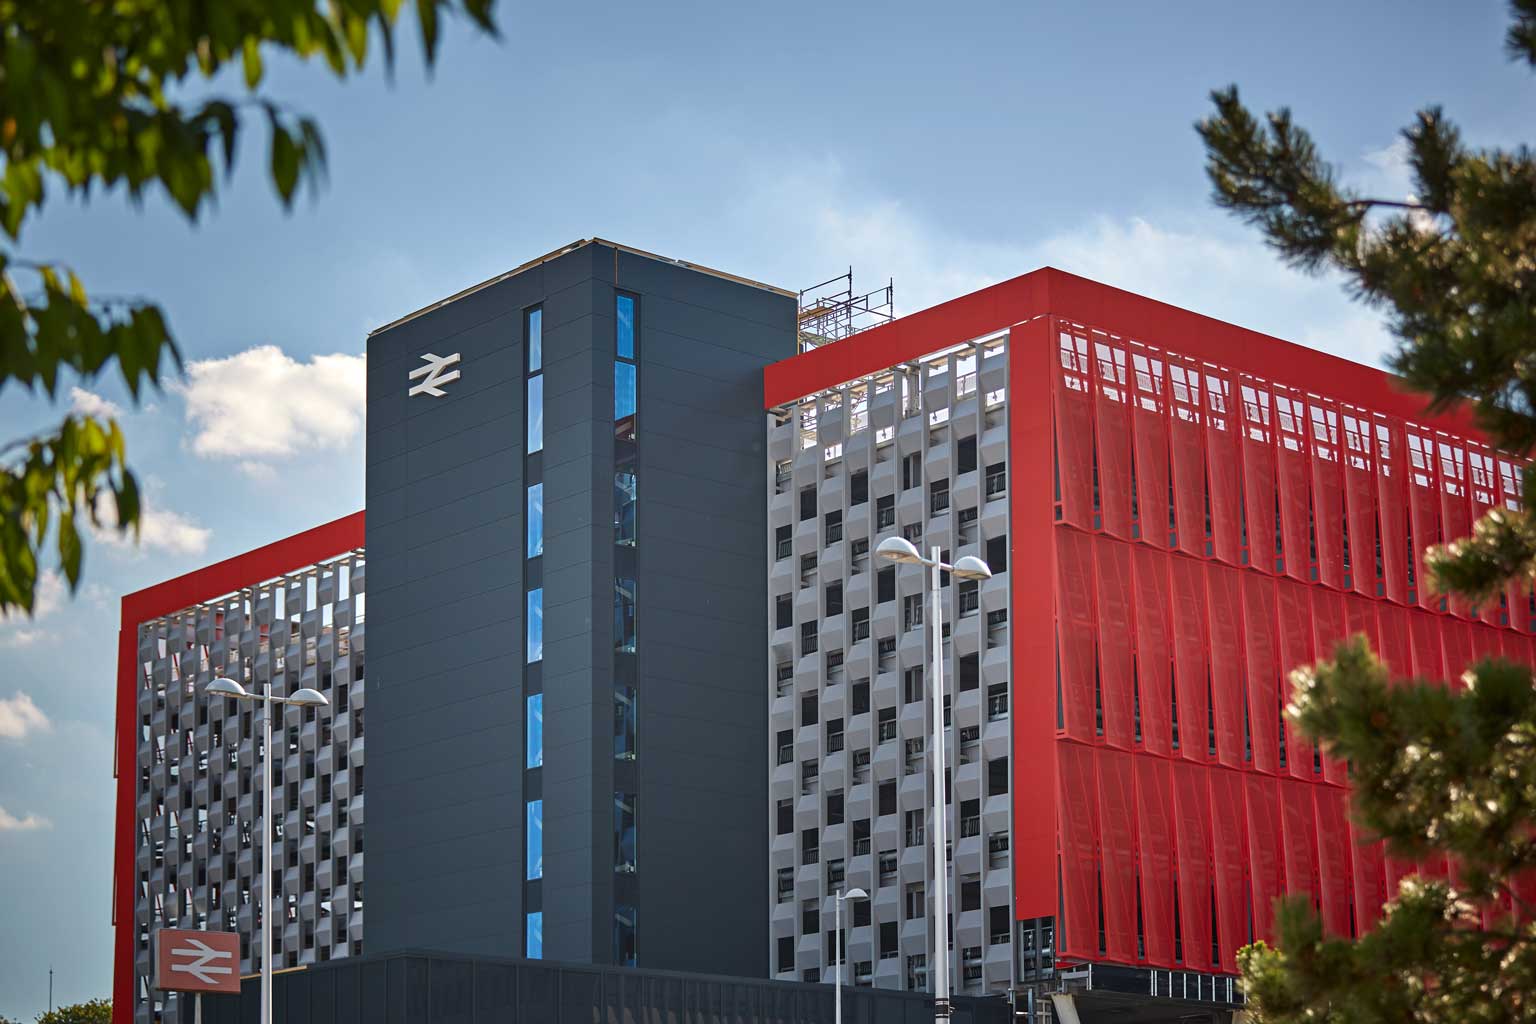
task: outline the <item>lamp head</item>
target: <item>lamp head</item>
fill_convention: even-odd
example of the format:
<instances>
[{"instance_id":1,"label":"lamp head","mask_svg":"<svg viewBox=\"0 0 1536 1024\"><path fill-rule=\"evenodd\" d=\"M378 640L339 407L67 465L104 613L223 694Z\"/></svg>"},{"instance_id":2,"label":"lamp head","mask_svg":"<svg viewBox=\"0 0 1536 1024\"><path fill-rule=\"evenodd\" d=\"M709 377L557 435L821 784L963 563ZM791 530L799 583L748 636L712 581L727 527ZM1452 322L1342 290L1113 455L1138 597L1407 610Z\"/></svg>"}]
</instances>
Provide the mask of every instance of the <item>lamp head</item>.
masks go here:
<instances>
[{"instance_id":1,"label":"lamp head","mask_svg":"<svg viewBox=\"0 0 1536 1024\"><path fill-rule=\"evenodd\" d=\"M846 900L861 900L868 899L868 893L862 888L856 887L845 892L842 898Z\"/></svg>"},{"instance_id":2,"label":"lamp head","mask_svg":"<svg viewBox=\"0 0 1536 1024\"><path fill-rule=\"evenodd\" d=\"M286 704L303 707L313 707L326 706L330 703L321 693L311 688L302 688L283 700Z\"/></svg>"},{"instance_id":3,"label":"lamp head","mask_svg":"<svg viewBox=\"0 0 1536 1024\"><path fill-rule=\"evenodd\" d=\"M916 547L906 538L898 536L891 536L880 542L876 549L876 553L881 557L902 564L922 564L924 560Z\"/></svg>"},{"instance_id":4,"label":"lamp head","mask_svg":"<svg viewBox=\"0 0 1536 1024\"><path fill-rule=\"evenodd\" d=\"M204 689L205 695L226 697L232 699L251 699L251 696L240 683L226 677L220 677L211 681Z\"/></svg>"},{"instance_id":5,"label":"lamp head","mask_svg":"<svg viewBox=\"0 0 1536 1024\"><path fill-rule=\"evenodd\" d=\"M961 558L954 564L951 571L956 578L967 580L982 580L991 578L993 574L986 562L975 556L969 555Z\"/></svg>"}]
</instances>

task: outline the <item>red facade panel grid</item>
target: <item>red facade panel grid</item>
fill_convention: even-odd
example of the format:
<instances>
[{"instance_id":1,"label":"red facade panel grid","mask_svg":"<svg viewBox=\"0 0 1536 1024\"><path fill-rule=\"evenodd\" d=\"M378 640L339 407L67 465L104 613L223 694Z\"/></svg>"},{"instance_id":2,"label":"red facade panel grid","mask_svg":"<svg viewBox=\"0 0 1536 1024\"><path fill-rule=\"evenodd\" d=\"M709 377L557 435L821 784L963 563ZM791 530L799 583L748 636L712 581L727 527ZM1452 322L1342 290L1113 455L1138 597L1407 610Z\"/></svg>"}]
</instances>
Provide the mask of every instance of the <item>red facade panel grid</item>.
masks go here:
<instances>
[{"instance_id":1,"label":"red facade panel grid","mask_svg":"<svg viewBox=\"0 0 1536 1024\"><path fill-rule=\"evenodd\" d=\"M1453 624L1441 618L1421 611L1408 611L1412 672L1414 678L1428 682L1439 682L1445 679L1445 665L1441 643L1442 629Z\"/></svg>"},{"instance_id":2,"label":"red facade panel grid","mask_svg":"<svg viewBox=\"0 0 1536 1024\"><path fill-rule=\"evenodd\" d=\"M1276 774L1279 770L1278 752L1280 695L1277 656L1275 592L1273 580L1254 574L1243 574L1243 605L1246 641L1248 739L1253 767L1262 772Z\"/></svg>"},{"instance_id":3,"label":"red facade panel grid","mask_svg":"<svg viewBox=\"0 0 1536 1024\"><path fill-rule=\"evenodd\" d=\"M1102 748L1096 750L1102 866L1102 900L1104 919L1105 955L1109 960L1135 964L1138 955L1137 840L1134 757L1131 753Z\"/></svg>"},{"instance_id":4,"label":"red facade panel grid","mask_svg":"<svg viewBox=\"0 0 1536 1024\"><path fill-rule=\"evenodd\" d=\"M1310 470L1304 427L1305 405L1298 392L1274 385L1274 397L1277 427L1277 481L1283 557L1286 573L1294 579L1306 581L1311 579L1311 517Z\"/></svg>"},{"instance_id":5,"label":"red facade panel grid","mask_svg":"<svg viewBox=\"0 0 1536 1024\"><path fill-rule=\"evenodd\" d=\"M1440 504L1433 462L1433 441L1419 429L1411 426L1405 428L1407 465L1406 481L1412 546L1411 550L1413 577L1417 590L1417 602L1421 608L1433 610L1439 607L1440 600L1427 585L1422 555L1425 548L1440 541Z\"/></svg>"},{"instance_id":6,"label":"red facade panel grid","mask_svg":"<svg viewBox=\"0 0 1536 1024\"><path fill-rule=\"evenodd\" d=\"M1312 794L1313 784L1294 779L1281 779L1280 784L1284 849L1285 890L1288 895L1307 895L1315 908L1320 900L1316 877L1316 820Z\"/></svg>"},{"instance_id":7,"label":"red facade panel grid","mask_svg":"<svg viewBox=\"0 0 1536 1024\"><path fill-rule=\"evenodd\" d=\"M1376 499L1377 485L1372 454L1371 425L1369 419L1347 410L1342 416L1343 432L1342 472L1349 554L1350 583L1354 592L1371 597L1377 596L1376 515Z\"/></svg>"},{"instance_id":8,"label":"red facade panel grid","mask_svg":"<svg viewBox=\"0 0 1536 1024\"><path fill-rule=\"evenodd\" d=\"M1131 545L1135 585L1136 657L1143 750L1166 757L1171 751L1171 717L1173 697L1172 689L1170 627L1171 594L1166 555L1143 545Z\"/></svg>"},{"instance_id":9,"label":"red facade panel grid","mask_svg":"<svg viewBox=\"0 0 1536 1024\"><path fill-rule=\"evenodd\" d=\"M1094 520L1094 475L1093 420L1091 404L1087 339L1063 330L1059 336L1058 357L1054 381L1056 472L1056 485L1062 520L1085 529L1092 529Z\"/></svg>"},{"instance_id":10,"label":"red facade panel grid","mask_svg":"<svg viewBox=\"0 0 1536 1024\"><path fill-rule=\"evenodd\" d=\"M1483 627L1468 623L1447 620L1442 622L1441 638L1444 657L1445 679L1454 690L1464 689L1463 676L1476 660L1473 649L1473 633Z\"/></svg>"},{"instance_id":11,"label":"red facade panel grid","mask_svg":"<svg viewBox=\"0 0 1536 1024\"><path fill-rule=\"evenodd\" d=\"M1289 704L1291 690L1289 673L1293 670L1313 663L1311 612L1309 588L1287 580L1281 580L1277 582L1278 638L1280 661L1280 697L1283 704ZM1314 776L1315 758L1312 744L1306 739L1290 716L1282 715L1286 747L1286 766L1291 776L1310 781Z\"/></svg>"},{"instance_id":12,"label":"red facade panel grid","mask_svg":"<svg viewBox=\"0 0 1536 1024\"><path fill-rule=\"evenodd\" d=\"M1206 487L1201 400L1201 376L1198 367L1183 364L1168 355L1168 368L1170 391L1170 443L1174 510L1179 550L1201 558L1206 555Z\"/></svg>"},{"instance_id":13,"label":"red facade panel grid","mask_svg":"<svg viewBox=\"0 0 1536 1024\"><path fill-rule=\"evenodd\" d=\"M1161 758L1141 756L1134 759L1135 780L1139 830L1139 851L1145 958L1151 965L1172 968L1175 964L1173 879L1174 875L1173 849L1174 819L1170 762Z\"/></svg>"},{"instance_id":14,"label":"red facade panel grid","mask_svg":"<svg viewBox=\"0 0 1536 1024\"><path fill-rule=\"evenodd\" d=\"M1384 855L1381 841L1371 838L1361 827L1349 822L1349 833L1353 871L1353 890L1357 933L1361 934L1373 927L1380 918L1383 906L1389 894L1384 871ZM1395 895L1395 886L1390 893Z\"/></svg>"},{"instance_id":15,"label":"red facade panel grid","mask_svg":"<svg viewBox=\"0 0 1536 1024\"><path fill-rule=\"evenodd\" d=\"M1135 472L1141 540L1163 549L1169 546L1171 512L1170 505L1170 460L1164 374L1164 367L1161 359L1133 349L1131 353L1134 427Z\"/></svg>"},{"instance_id":16,"label":"red facade panel grid","mask_svg":"<svg viewBox=\"0 0 1536 1024\"><path fill-rule=\"evenodd\" d=\"M1099 866L1097 856L1098 802L1084 797L1097 791L1093 749L1070 742L1057 742L1057 783L1058 849L1060 886L1059 903L1062 919L1058 925L1058 951L1061 956L1091 958L1098 956Z\"/></svg>"},{"instance_id":17,"label":"red facade panel grid","mask_svg":"<svg viewBox=\"0 0 1536 1024\"><path fill-rule=\"evenodd\" d=\"M1209 622L1210 663L1209 675L1215 722L1217 759L1223 765L1241 769L1244 765L1244 684L1246 672L1242 639L1242 602L1241 571L1210 562L1206 567Z\"/></svg>"},{"instance_id":18,"label":"red facade panel grid","mask_svg":"<svg viewBox=\"0 0 1536 1024\"><path fill-rule=\"evenodd\" d=\"M1345 586L1344 546L1346 535L1345 508L1339 436L1339 413L1331 402L1320 402L1314 399L1308 403L1311 437L1312 497L1313 530L1317 551L1318 580L1325 586L1341 589Z\"/></svg>"},{"instance_id":19,"label":"red facade panel grid","mask_svg":"<svg viewBox=\"0 0 1536 1024\"><path fill-rule=\"evenodd\" d=\"M1202 762L1208 758L1207 734L1209 715L1205 635L1205 585L1203 568L1200 563L1183 556L1169 557L1173 596L1174 688L1175 707L1171 713L1174 734L1180 755L1187 760Z\"/></svg>"},{"instance_id":20,"label":"red facade panel grid","mask_svg":"<svg viewBox=\"0 0 1536 1024\"><path fill-rule=\"evenodd\" d=\"M1408 472L1403 428L1400 421L1373 414L1372 425L1375 441L1373 452L1376 472L1378 520L1382 555L1382 567L1385 597L1400 604L1409 602L1408 575L1412 562L1408 539L1406 506L1407 500L1406 476Z\"/></svg>"},{"instance_id":21,"label":"red facade panel grid","mask_svg":"<svg viewBox=\"0 0 1536 1024\"><path fill-rule=\"evenodd\" d=\"M1096 422L1098 492L1103 530L1113 536L1132 540L1132 426L1127 385L1126 351L1096 335L1093 340L1095 379L1094 403Z\"/></svg>"},{"instance_id":22,"label":"red facade panel grid","mask_svg":"<svg viewBox=\"0 0 1536 1024\"><path fill-rule=\"evenodd\" d=\"M1212 966L1211 950L1212 890L1210 799L1206 783L1207 768L1181 761L1173 763L1175 805L1177 818L1177 879L1179 918L1182 936L1183 965L1192 970L1210 970Z\"/></svg>"},{"instance_id":23,"label":"red facade panel grid","mask_svg":"<svg viewBox=\"0 0 1536 1024\"><path fill-rule=\"evenodd\" d=\"M1216 944L1219 954L1218 970L1231 973L1236 971L1235 951L1249 942L1249 889L1247 877L1247 838L1243 775L1238 772L1213 767L1209 772L1212 823L1217 931Z\"/></svg>"},{"instance_id":24,"label":"red facade panel grid","mask_svg":"<svg viewBox=\"0 0 1536 1024\"><path fill-rule=\"evenodd\" d=\"M1323 588L1313 588L1311 593L1312 603L1313 650L1315 660L1332 660L1335 656L1336 648L1348 635L1346 611L1346 596ZM1322 760L1324 778L1327 782L1339 785L1347 783L1347 766L1343 760L1323 753Z\"/></svg>"},{"instance_id":25,"label":"red facade panel grid","mask_svg":"<svg viewBox=\"0 0 1536 1024\"><path fill-rule=\"evenodd\" d=\"M1091 537L1069 529L1057 529L1056 534L1058 700L1060 704L1062 728L1066 735L1091 743L1096 733L1095 706L1095 627L1093 601L1094 576Z\"/></svg>"},{"instance_id":26,"label":"red facade panel grid","mask_svg":"<svg viewBox=\"0 0 1536 1024\"><path fill-rule=\"evenodd\" d=\"M1269 391L1248 375L1239 375L1242 418L1242 455L1246 537L1250 566L1266 573L1273 573L1276 563L1277 514L1276 463Z\"/></svg>"},{"instance_id":27,"label":"red facade panel grid","mask_svg":"<svg viewBox=\"0 0 1536 1024\"><path fill-rule=\"evenodd\" d=\"M1243 776L1245 785L1245 803L1248 829L1249 875L1255 938L1274 942L1273 905L1282 891L1281 868L1282 860L1281 817L1276 780L1260 774L1248 773Z\"/></svg>"},{"instance_id":28,"label":"red facade panel grid","mask_svg":"<svg viewBox=\"0 0 1536 1024\"><path fill-rule=\"evenodd\" d=\"M1206 472L1208 481L1213 551L1217 559L1234 566L1243 564L1243 532L1242 464L1239 443L1241 425L1233 405L1232 387L1229 375L1207 368L1205 379Z\"/></svg>"},{"instance_id":29,"label":"red facade panel grid","mask_svg":"<svg viewBox=\"0 0 1536 1024\"><path fill-rule=\"evenodd\" d=\"M1471 528L1471 511L1468 481L1467 452L1459 442L1451 442L1442 435L1435 442L1438 467L1438 481L1440 496L1441 536L1445 539L1454 539L1467 536ZM1450 595L1447 600L1448 610L1459 618L1472 618L1476 610L1467 599L1457 595Z\"/></svg>"},{"instance_id":30,"label":"red facade panel grid","mask_svg":"<svg viewBox=\"0 0 1536 1024\"><path fill-rule=\"evenodd\" d=\"M1100 535L1093 544L1096 574L1098 623L1099 683L1104 743L1128 750L1136 743L1135 670L1133 658L1131 545Z\"/></svg>"},{"instance_id":31,"label":"red facade panel grid","mask_svg":"<svg viewBox=\"0 0 1536 1024\"><path fill-rule=\"evenodd\" d=\"M1315 833L1318 845L1318 871L1321 890L1321 915L1326 932L1332 936L1350 937L1351 902L1353 887L1351 874L1352 868L1349 845L1348 794L1343 788L1324 785L1311 787L1315 813Z\"/></svg>"},{"instance_id":32,"label":"red facade panel grid","mask_svg":"<svg viewBox=\"0 0 1536 1024\"><path fill-rule=\"evenodd\" d=\"M1407 678L1412 675L1413 667L1408 621L1409 612L1405 609L1389 604L1378 604L1377 609L1378 642L1373 648L1394 678Z\"/></svg>"}]
</instances>

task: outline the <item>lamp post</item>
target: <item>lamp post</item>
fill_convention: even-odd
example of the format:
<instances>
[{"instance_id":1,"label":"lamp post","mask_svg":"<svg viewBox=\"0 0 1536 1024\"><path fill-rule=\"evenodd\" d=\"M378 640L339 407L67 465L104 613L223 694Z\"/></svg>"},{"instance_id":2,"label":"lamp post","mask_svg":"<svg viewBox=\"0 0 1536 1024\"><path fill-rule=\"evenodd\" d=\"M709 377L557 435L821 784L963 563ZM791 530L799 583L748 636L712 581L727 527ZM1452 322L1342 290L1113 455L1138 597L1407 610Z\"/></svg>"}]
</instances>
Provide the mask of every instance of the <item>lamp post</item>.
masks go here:
<instances>
[{"instance_id":1,"label":"lamp post","mask_svg":"<svg viewBox=\"0 0 1536 1024\"><path fill-rule=\"evenodd\" d=\"M288 697L272 695L270 683L263 683L261 695L248 692L240 683L225 677L219 677L210 682L205 689L205 695L260 702L267 706L263 709L262 832L262 904L260 908L260 1024L272 1024L271 968L272 860L271 844L273 825L271 768L272 756L272 705L288 705L300 707L328 706L327 698L313 688L302 688Z\"/></svg>"},{"instance_id":2,"label":"lamp post","mask_svg":"<svg viewBox=\"0 0 1536 1024\"><path fill-rule=\"evenodd\" d=\"M869 897L864 889L856 887L844 893L841 889L835 894L835 927L836 931L835 946L835 1024L842 1024L842 1001L841 997L844 953L844 947L841 923L841 908L844 900L863 900Z\"/></svg>"},{"instance_id":3,"label":"lamp post","mask_svg":"<svg viewBox=\"0 0 1536 1024\"><path fill-rule=\"evenodd\" d=\"M993 575L987 563L975 556L964 556L951 565L941 562L941 548L932 546L930 558L924 558L913 544L905 538L894 536L881 541L876 550L879 556L899 564L917 564L929 567L928 582L932 665L931 748L934 779L934 798L931 828L934 866L935 964L934 976L935 1021L944 1024L950 1019L949 946L949 900L947 866L947 816L945 810L947 757L943 716L945 689L942 658L941 573L948 570L958 580L985 580Z\"/></svg>"}]
</instances>

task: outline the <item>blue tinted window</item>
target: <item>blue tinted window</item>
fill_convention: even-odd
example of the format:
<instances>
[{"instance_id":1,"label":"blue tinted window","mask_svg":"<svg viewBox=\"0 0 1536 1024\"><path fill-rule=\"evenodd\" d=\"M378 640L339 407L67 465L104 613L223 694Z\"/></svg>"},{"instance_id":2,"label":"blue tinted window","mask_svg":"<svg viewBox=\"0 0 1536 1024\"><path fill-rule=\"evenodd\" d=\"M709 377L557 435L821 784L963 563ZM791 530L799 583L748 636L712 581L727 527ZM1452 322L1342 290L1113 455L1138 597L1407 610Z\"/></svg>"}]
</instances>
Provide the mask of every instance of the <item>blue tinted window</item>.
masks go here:
<instances>
[{"instance_id":1,"label":"blue tinted window","mask_svg":"<svg viewBox=\"0 0 1536 1024\"><path fill-rule=\"evenodd\" d=\"M533 663L542 660L543 613L542 588L529 591L527 598L526 634L526 645L527 663Z\"/></svg>"},{"instance_id":2,"label":"blue tinted window","mask_svg":"<svg viewBox=\"0 0 1536 1024\"><path fill-rule=\"evenodd\" d=\"M633 364L616 361L614 382L615 390L615 420L619 421L635 415L636 409L636 370Z\"/></svg>"},{"instance_id":3,"label":"blue tinted window","mask_svg":"<svg viewBox=\"0 0 1536 1024\"><path fill-rule=\"evenodd\" d=\"M542 554L543 540L543 484L539 483L528 487L527 514L527 557L532 558Z\"/></svg>"},{"instance_id":4,"label":"blue tinted window","mask_svg":"<svg viewBox=\"0 0 1536 1024\"><path fill-rule=\"evenodd\" d=\"M527 389L527 452L531 454L543 450L543 376L539 375L529 378Z\"/></svg>"},{"instance_id":5,"label":"blue tinted window","mask_svg":"<svg viewBox=\"0 0 1536 1024\"><path fill-rule=\"evenodd\" d=\"M615 540L619 545L632 546L636 543L636 478L634 473L621 470L615 473L614 499L615 503Z\"/></svg>"},{"instance_id":6,"label":"blue tinted window","mask_svg":"<svg viewBox=\"0 0 1536 1024\"><path fill-rule=\"evenodd\" d=\"M532 769L543 765L542 717L542 693L527 697L526 726L526 767Z\"/></svg>"},{"instance_id":7,"label":"blue tinted window","mask_svg":"<svg viewBox=\"0 0 1536 1024\"><path fill-rule=\"evenodd\" d=\"M535 800L527 802L526 842L526 877L530 880L542 878L542 800Z\"/></svg>"},{"instance_id":8,"label":"blue tinted window","mask_svg":"<svg viewBox=\"0 0 1536 1024\"><path fill-rule=\"evenodd\" d=\"M635 337L634 322L634 300L632 296L620 295L616 299L617 337L617 354L622 358L633 359L635 350L634 341Z\"/></svg>"},{"instance_id":9,"label":"blue tinted window","mask_svg":"<svg viewBox=\"0 0 1536 1024\"><path fill-rule=\"evenodd\" d=\"M614 854L615 870L620 873L632 873L636 872L635 794L620 791L615 793L614 816Z\"/></svg>"},{"instance_id":10,"label":"blue tinted window","mask_svg":"<svg viewBox=\"0 0 1536 1024\"><path fill-rule=\"evenodd\" d=\"M526 959L542 959L542 911L527 913L526 934Z\"/></svg>"},{"instance_id":11,"label":"blue tinted window","mask_svg":"<svg viewBox=\"0 0 1536 1024\"><path fill-rule=\"evenodd\" d=\"M529 312L527 320L528 372L533 373L539 372L542 367L542 339L541 335L542 315L542 308L535 308Z\"/></svg>"},{"instance_id":12,"label":"blue tinted window","mask_svg":"<svg viewBox=\"0 0 1536 1024\"><path fill-rule=\"evenodd\" d=\"M632 652L636 650L635 597L635 580L626 578L615 578L614 621L615 649L619 651Z\"/></svg>"}]
</instances>

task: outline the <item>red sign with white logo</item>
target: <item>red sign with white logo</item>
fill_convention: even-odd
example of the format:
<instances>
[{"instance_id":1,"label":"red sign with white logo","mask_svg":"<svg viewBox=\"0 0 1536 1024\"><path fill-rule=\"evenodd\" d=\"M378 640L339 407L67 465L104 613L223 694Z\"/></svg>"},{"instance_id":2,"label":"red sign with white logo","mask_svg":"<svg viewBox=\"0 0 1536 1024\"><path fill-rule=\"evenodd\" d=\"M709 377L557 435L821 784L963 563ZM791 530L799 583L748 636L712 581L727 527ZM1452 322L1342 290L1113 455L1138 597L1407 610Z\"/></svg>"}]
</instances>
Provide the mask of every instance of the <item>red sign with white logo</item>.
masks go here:
<instances>
[{"instance_id":1,"label":"red sign with white logo","mask_svg":"<svg viewBox=\"0 0 1536 1024\"><path fill-rule=\"evenodd\" d=\"M169 991L238 993L240 989L240 942L238 933L194 930L160 929L156 934L155 989Z\"/></svg>"}]
</instances>

